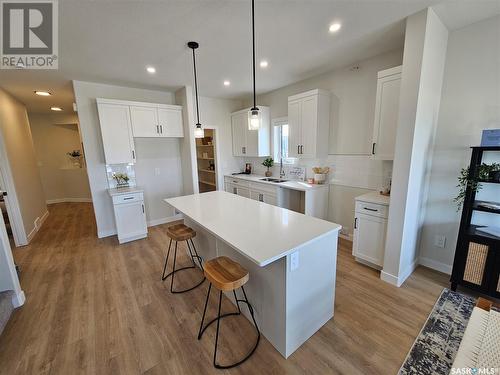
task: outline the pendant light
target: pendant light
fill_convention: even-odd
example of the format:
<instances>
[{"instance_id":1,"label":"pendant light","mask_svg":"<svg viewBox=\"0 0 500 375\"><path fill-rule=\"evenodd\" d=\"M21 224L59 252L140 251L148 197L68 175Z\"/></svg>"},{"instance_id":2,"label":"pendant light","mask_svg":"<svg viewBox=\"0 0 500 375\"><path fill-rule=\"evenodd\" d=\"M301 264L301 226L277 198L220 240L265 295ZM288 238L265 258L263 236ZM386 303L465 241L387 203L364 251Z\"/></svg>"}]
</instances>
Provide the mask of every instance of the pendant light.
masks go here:
<instances>
[{"instance_id":1,"label":"pendant light","mask_svg":"<svg viewBox=\"0 0 500 375\"><path fill-rule=\"evenodd\" d=\"M255 21L254 0L252 0L252 44L253 62L252 60L253 66L253 106L248 114L248 130L259 130L261 122L261 117L259 109L256 105L256 86L255 81L256 83L255 74Z\"/></svg>"},{"instance_id":2,"label":"pendant light","mask_svg":"<svg viewBox=\"0 0 500 375\"><path fill-rule=\"evenodd\" d=\"M194 73L195 91L196 109L197 117L197 121L194 133L195 138L203 138L204 136L204 131L200 122L199 117L199 104L198 100L197 77L196 64L195 55L195 51L199 46L198 42L191 41L187 43L188 47L192 49L193 53L193 61Z\"/></svg>"}]
</instances>

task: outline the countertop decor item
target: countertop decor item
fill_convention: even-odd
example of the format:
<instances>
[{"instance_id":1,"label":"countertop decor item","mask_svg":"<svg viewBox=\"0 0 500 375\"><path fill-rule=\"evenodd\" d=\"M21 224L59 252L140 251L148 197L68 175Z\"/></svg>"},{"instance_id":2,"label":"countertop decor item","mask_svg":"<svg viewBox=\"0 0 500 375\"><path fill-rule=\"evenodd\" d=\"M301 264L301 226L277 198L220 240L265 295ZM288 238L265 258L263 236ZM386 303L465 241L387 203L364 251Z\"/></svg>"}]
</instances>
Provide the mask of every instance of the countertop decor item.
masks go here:
<instances>
[{"instance_id":1,"label":"countertop decor item","mask_svg":"<svg viewBox=\"0 0 500 375\"><path fill-rule=\"evenodd\" d=\"M74 150L70 152L67 152L67 154L70 158L74 167L81 168L81 157L82 155L80 150Z\"/></svg>"},{"instance_id":2,"label":"countertop decor item","mask_svg":"<svg viewBox=\"0 0 500 375\"><path fill-rule=\"evenodd\" d=\"M326 180L326 175L329 173L330 169L329 167L313 167L312 169L314 173L314 180L316 184L324 184Z\"/></svg>"},{"instance_id":3,"label":"countertop decor item","mask_svg":"<svg viewBox=\"0 0 500 375\"><path fill-rule=\"evenodd\" d=\"M265 171L265 175L266 177L270 177L272 176L272 172L270 170L271 166L272 168L274 164L274 162L273 158L267 158L263 161L262 165L266 167L267 169L266 173Z\"/></svg>"},{"instance_id":4,"label":"countertop decor item","mask_svg":"<svg viewBox=\"0 0 500 375\"><path fill-rule=\"evenodd\" d=\"M127 174L123 173L113 173L112 177L116 180L117 186L118 187L129 187L129 178Z\"/></svg>"}]
</instances>

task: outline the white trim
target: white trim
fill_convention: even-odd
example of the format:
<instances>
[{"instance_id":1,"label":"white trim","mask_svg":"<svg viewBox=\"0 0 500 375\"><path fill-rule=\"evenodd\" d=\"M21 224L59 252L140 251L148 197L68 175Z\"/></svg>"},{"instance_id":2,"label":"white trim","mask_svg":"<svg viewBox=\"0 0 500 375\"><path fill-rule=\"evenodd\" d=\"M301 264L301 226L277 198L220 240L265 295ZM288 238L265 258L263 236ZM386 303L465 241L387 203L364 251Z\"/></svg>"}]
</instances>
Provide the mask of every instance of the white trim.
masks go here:
<instances>
[{"instance_id":1,"label":"white trim","mask_svg":"<svg viewBox=\"0 0 500 375\"><path fill-rule=\"evenodd\" d=\"M148 227L156 226L159 225L183 219L183 218L182 214L178 214L170 217L166 217L158 219L148 221L147 223Z\"/></svg>"},{"instance_id":2,"label":"white trim","mask_svg":"<svg viewBox=\"0 0 500 375\"><path fill-rule=\"evenodd\" d=\"M73 203L90 203L92 202L92 198L61 198L57 199L54 199L46 200L46 204L66 203L70 202Z\"/></svg>"},{"instance_id":3,"label":"white trim","mask_svg":"<svg viewBox=\"0 0 500 375\"><path fill-rule=\"evenodd\" d=\"M49 211L48 210L41 216L43 217L35 219L34 226L34 227L30 233L28 235L27 239L29 244L36 234L40 229L43 225L49 215ZM39 224L38 226L36 225L37 219L41 219L39 220Z\"/></svg>"},{"instance_id":4,"label":"white trim","mask_svg":"<svg viewBox=\"0 0 500 375\"><path fill-rule=\"evenodd\" d=\"M19 293L14 292L11 300L14 308L17 308L21 306L25 303L26 299L24 291L17 292Z\"/></svg>"},{"instance_id":5,"label":"white trim","mask_svg":"<svg viewBox=\"0 0 500 375\"><path fill-rule=\"evenodd\" d=\"M452 265L450 265L425 257L420 257L419 260L419 264L421 265L432 269L446 274L451 275L452 269Z\"/></svg>"},{"instance_id":6,"label":"white trim","mask_svg":"<svg viewBox=\"0 0 500 375\"><path fill-rule=\"evenodd\" d=\"M398 276L393 275L386 272L382 270L380 276L380 278L384 281L393 285L397 287L400 287L413 272L415 270L419 263L417 258Z\"/></svg>"},{"instance_id":7,"label":"white trim","mask_svg":"<svg viewBox=\"0 0 500 375\"><path fill-rule=\"evenodd\" d=\"M350 233L347 234L339 233L339 237L349 241L353 242L353 235Z\"/></svg>"},{"instance_id":8,"label":"white trim","mask_svg":"<svg viewBox=\"0 0 500 375\"><path fill-rule=\"evenodd\" d=\"M113 230L106 230L104 231L98 230L98 238L103 238L115 235L117 235L117 233L116 229L111 229Z\"/></svg>"}]
</instances>

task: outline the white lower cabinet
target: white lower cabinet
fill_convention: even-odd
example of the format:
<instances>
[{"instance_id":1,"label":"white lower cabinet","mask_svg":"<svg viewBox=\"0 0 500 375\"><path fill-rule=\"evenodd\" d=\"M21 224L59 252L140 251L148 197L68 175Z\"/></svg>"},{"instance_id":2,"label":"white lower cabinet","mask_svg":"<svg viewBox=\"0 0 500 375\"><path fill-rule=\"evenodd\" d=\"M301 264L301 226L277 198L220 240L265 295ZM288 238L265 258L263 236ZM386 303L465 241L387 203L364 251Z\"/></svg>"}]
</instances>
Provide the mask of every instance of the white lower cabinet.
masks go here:
<instances>
[{"instance_id":1,"label":"white lower cabinet","mask_svg":"<svg viewBox=\"0 0 500 375\"><path fill-rule=\"evenodd\" d=\"M380 204L376 204L368 202L356 201L353 247L353 254L357 259L368 263L379 268L383 268L387 224L388 206Z\"/></svg>"},{"instance_id":2,"label":"white lower cabinet","mask_svg":"<svg viewBox=\"0 0 500 375\"><path fill-rule=\"evenodd\" d=\"M246 181L241 179L226 177L225 180L225 191L231 193L235 194L273 205L278 206L279 187L268 186L267 184L258 183Z\"/></svg>"},{"instance_id":3,"label":"white lower cabinet","mask_svg":"<svg viewBox=\"0 0 500 375\"><path fill-rule=\"evenodd\" d=\"M120 244L138 239L147 237L147 227L143 193L135 193L118 195L112 196L117 233Z\"/></svg>"}]
</instances>

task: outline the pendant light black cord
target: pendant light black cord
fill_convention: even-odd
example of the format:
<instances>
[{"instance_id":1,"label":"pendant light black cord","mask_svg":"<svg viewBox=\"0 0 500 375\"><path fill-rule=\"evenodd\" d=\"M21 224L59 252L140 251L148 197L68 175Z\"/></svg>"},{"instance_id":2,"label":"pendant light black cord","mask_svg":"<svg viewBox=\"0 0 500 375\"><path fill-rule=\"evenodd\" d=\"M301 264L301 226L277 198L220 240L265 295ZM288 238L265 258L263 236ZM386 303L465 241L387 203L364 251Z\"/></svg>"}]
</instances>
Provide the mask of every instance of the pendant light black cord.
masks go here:
<instances>
[{"instance_id":1,"label":"pendant light black cord","mask_svg":"<svg viewBox=\"0 0 500 375\"><path fill-rule=\"evenodd\" d=\"M195 56L195 49L198 48L198 43L194 42L189 42L188 45L192 49L193 53L193 63L194 71L195 91L196 106L197 118L197 124L195 125L201 125L199 119L199 109L198 98L197 79L196 63Z\"/></svg>"},{"instance_id":2,"label":"pendant light black cord","mask_svg":"<svg viewBox=\"0 0 500 375\"><path fill-rule=\"evenodd\" d=\"M255 64L255 19L254 12L255 14L254 7L254 0L252 0L252 42L253 62L253 106L252 110L259 110L256 106L256 91Z\"/></svg>"}]
</instances>

